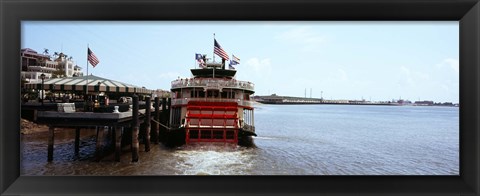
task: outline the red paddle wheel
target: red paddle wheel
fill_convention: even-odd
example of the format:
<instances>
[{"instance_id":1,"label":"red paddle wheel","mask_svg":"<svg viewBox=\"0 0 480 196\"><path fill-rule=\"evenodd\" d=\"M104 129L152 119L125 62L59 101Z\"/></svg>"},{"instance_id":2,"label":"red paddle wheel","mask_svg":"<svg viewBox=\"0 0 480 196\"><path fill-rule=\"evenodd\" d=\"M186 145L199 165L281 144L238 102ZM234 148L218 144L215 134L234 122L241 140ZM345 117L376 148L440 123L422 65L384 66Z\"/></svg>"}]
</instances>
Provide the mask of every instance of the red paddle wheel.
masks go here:
<instances>
[{"instance_id":1,"label":"red paddle wheel","mask_svg":"<svg viewBox=\"0 0 480 196\"><path fill-rule=\"evenodd\" d=\"M239 124L238 123L238 104L235 102L213 102L195 101L191 101L187 104L186 125L186 143L199 142L214 142L237 143L238 139Z\"/></svg>"}]
</instances>

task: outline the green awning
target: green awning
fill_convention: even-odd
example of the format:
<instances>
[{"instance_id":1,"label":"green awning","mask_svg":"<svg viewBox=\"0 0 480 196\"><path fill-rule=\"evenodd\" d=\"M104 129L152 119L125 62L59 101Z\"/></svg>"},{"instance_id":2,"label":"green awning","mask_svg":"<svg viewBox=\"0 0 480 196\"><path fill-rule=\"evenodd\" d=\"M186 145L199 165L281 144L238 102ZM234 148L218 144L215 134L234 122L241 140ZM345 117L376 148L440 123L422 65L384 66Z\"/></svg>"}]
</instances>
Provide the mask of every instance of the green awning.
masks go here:
<instances>
[{"instance_id":1,"label":"green awning","mask_svg":"<svg viewBox=\"0 0 480 196\"><path fill-rule=\"evenodd\" d=\"M140 94L150 94L155 91L148 89L112 80L92 75L88 75L90 76L74 77L55 78L49 79L44 80L44 90L69 91L74 91L85 92L88 87L88 92L98 92L98 89L100 92L113 93L132 93L134 92ZM24 88L31 89L36 89L40 91L42 83L27 83Z\"/></svg>"}]
</instances>

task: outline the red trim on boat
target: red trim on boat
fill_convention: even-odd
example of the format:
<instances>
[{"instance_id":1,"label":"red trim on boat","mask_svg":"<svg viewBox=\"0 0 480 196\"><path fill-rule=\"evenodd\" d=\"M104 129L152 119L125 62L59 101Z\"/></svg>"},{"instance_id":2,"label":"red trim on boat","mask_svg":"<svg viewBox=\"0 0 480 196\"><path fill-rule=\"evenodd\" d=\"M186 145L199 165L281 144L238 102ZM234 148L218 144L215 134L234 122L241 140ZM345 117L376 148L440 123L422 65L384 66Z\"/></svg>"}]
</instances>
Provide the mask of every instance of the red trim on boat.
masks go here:
<instances>
[{"instance_id":1,"label":"red trim on boat","mask_svg":"<svg viewBox=\"0 0 480 196\"><path fill-rule=\"evenodd\" d=\"M186 136L185 140L187 144L193 142L215 142L238 143L238 133L239 129L238 120L238 104L235 102L213 102L191 101L185 106L187 107L186 124Z\"/></svg>"}]
</instances>

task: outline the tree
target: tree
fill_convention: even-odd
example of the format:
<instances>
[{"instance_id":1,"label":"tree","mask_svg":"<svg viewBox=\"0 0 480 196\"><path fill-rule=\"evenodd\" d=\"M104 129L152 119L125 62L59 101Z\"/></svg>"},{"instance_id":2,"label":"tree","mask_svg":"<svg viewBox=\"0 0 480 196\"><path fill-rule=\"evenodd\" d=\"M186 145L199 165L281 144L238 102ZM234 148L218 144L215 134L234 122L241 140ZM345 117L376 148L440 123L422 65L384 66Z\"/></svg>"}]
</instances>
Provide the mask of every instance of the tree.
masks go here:
<instances>
[{"instance_id":1,"label":"tree","mask_svg":"<svg viewBox=\"0 0 480 196\"><path fill-rule=\"evenodd\" d=\"M22 77L21 82L21 90L23 94L26 90L25 87L26 82L27 83L29 82L25 79L27 78Z\"/></svg>"},{"instance_id":2,"label":"tree","mask_svg":"<svg viewBox=\"0 0 480 196\"><path fill-rule=\"evenodd\" d=\"M65 71L63 67L60 67L60 68L53 72L52 73L52 78L61 78L65 76Z\"/></svg>"}]
</instances>

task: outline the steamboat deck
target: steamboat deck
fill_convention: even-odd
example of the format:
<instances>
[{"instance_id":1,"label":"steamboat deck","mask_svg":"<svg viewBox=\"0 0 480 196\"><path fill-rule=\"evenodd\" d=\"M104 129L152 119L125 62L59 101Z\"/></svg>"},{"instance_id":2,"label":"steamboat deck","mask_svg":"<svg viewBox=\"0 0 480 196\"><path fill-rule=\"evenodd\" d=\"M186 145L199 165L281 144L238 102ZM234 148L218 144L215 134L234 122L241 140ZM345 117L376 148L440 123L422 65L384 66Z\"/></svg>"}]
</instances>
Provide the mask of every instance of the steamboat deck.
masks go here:
<instances>
[{"instance_id":1,"label":"steamboat deck","mask_svg":"<svg viewBox=\"0 0 480 196\"><path fill-rule=\"evenodd\" d=\"M208 62L204 54L200 62L206 62L200 69L190 69L193 77L174 80L171 85L172 96L170 124L175 130L171 132L174 138L178 138L187 144L194 142L220 142L241 144L247 137L256 136L254 124L253 101L250 100L250 96L254 93L254 84L248 81L240 81L235 78L236 69L225 69L224 59L222 63Z\"/></svg>"}]
</instances>

